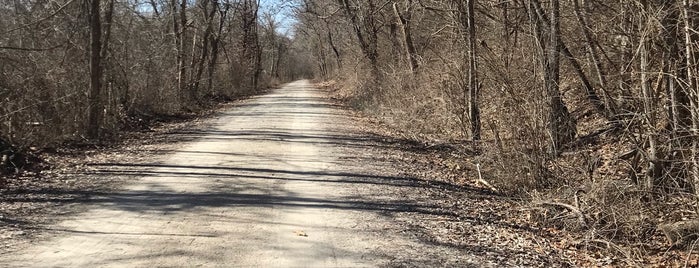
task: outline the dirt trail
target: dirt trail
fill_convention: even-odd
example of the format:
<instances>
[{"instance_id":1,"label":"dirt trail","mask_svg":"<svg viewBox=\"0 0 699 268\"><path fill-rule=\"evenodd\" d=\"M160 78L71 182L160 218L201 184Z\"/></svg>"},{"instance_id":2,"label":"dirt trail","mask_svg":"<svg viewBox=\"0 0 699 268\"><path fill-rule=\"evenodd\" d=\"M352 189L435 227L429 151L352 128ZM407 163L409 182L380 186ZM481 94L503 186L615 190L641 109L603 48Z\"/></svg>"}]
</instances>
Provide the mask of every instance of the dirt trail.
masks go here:
<instances>
[{"instance_id":1,"label":"dirt trail","mask_svg":"<svg viewBox=\"0 0 699 268\"><path fill-rule=\"evenodd\" d=\"M265 95L240 102L197 128L168 132L168 138L182 143L164 143L143 153L155 159L119 157L88 160L75 179L89 177L90 181L129 182L116 190L65 190L23 198L19 196L3 201L15 205L63 202L67 204L48 211L44 218L63 220L28 227L36 241L16 244L0 256L0 267L385 267L567 267L572 263L541 231L513 222L509 215L518 211L511 202L471 186L455 183L435 164L438 159L422 144L399 140L381 132L372 134L377 126L329 101L324 91L313 88L307 81L298 81ZM65 200L65 195L91 195L88 199Z\"/></svg>"},{"instance_id":2,"label":"dirt trail","mask_svg":"<svg viewBox=\"0 0 699 268\"><path fill-rule=\"evenodd\" d=\"M97 195L86 202L84 211L50 228L51 237L18 252L2 256L2 262L11 267L118 267L174 266L275 267L354 267L379 266L391 263L393 252L409 252L426 247L416 239L402 235L401 229L382 214L393 211L421 211L416 206L404 204L393 197L383 197L376 187L402 187L400 179L378 175L383 168L379 162L367 163L356 154L365 138L350 135L342 127L352 123L343 111L319 97L320 92L310 87L307 81L299 81L266 95L255 98L224 112L214 120L209 129L183 132L177 135L190 136L195 139L158 163L114 163L94 165L98 176L141 176L136 181L113 193Z\"/></svg>"}]
</instances>

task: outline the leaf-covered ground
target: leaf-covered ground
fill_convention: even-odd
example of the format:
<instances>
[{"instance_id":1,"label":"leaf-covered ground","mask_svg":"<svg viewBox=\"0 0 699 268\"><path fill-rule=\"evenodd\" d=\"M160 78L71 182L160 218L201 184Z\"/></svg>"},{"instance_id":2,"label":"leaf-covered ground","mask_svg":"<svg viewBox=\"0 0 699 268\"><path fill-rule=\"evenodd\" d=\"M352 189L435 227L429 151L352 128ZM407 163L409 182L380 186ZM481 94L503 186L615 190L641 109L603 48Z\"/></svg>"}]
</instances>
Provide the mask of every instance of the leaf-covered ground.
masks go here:
<instances>
[{"instance_id":1,"label":"leaf-covered ground","mask_svg":"<svg viewBox=\"0 0 699 268\"><path fill-rule=\"evenodd\" d=\"M537 206L527 197L513 198L494 192L480 182L476 163L482 159L474 154L469 144L433 144L400 140L401 134L382 124L379 120L359 115L364 132L383 137L395 145L389 150L383 150L379 160L390 162L400 176L415 178L420 187L398 195L450 212L450 216L430 217L407 213L394 215L396 220L400 221L418 238L435 244L458 248L466 252L479 252L482 259L478 261L486 266L525 267L535 266L544 267L560 266L565 267L697 267L699 260L697 249L690 248L686 249L671 248L662 236L654 235L653 240L640 244L622 244L604 240L586 238L583 230L567 230L559 224L567 218L576 218L565 210L554 210L557 214L553 215L547 210ZM480 176L488 180L489 173L484 169ZM412 266L407 262L399 265Z\"/></svg>"}]
</instances>

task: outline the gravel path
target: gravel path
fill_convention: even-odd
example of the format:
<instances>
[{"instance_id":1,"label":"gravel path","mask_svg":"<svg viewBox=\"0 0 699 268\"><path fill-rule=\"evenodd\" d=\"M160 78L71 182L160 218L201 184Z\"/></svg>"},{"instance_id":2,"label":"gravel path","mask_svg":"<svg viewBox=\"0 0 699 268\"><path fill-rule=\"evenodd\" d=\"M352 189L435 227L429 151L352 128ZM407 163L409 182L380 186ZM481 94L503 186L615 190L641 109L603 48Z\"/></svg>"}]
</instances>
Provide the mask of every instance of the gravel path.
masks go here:
<instances>
[{"instance_id":1,"label":"gravel path","mask_svg":"<svg viewBox=\"0 0 699 268\"><path fill-rule=\"evenodd\" d=\"M118 190L85 193L91 197L72 206L70 216L41 230L40 239L0 256L0 262L10 267L370 267L402 267L564 266L553 250L541 245L547 241L526 228L502 222L489 206L503 206L502 202L475 189L417 179L409 175L416 165L405 161L406 155L404 143L363 132L360 122L347 111L327 99L322 91L315 89L306 81L297 81L263 96L255 97L226 109L208 123L206 128L172 132L186 142L151 161L121 159L117 161L87 163L91 176L111 180L116 177L136 177ZM453 202L454 196L465 198Z\"/></svg>"}]
</instances>

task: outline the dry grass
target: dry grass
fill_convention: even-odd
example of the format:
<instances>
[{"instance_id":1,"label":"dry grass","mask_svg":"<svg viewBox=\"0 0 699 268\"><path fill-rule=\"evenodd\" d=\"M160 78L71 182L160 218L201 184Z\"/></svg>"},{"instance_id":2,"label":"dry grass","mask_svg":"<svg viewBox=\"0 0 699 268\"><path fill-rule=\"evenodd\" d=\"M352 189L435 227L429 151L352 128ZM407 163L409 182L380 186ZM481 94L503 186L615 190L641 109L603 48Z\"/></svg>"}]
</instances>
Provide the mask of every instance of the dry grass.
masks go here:
<instances>
[{"instance_id":1,"label":"dry grass","mask_svg":"<svg viewBox=\"0 0 699 268\"><path fill-rule=\"evenodd\" d=\"M478 145L480 152L479 156L451 155L455 159L469 157L468 163L479 163L487 181L502 193L524 198L523 208L533 208L523 215L534 226L566 230L580 238L572 246L593 252L602 252L629 265L636 266L653 263L652 257L668 249L669 244L657 228L660 223L696 218L693 196L686 194L686 186L670 173L658 183L658 188L651 191L642 188L636 181L642 179L647 162L642 158L634 163L635 153L631 153L636 146L628 137L633 129L611 126L601 115L591 110L589 102L581 97L580 88L567 86L565 98L578 122L578 139L565 147L560 157L552 158L546 154L548 139L545 120L546 104L543 97L531 92L538 92L538 81L528 70L513 68L509 75L511 80L495 83L481 92L483 139ZM368 89L365 81L356 78L362 74L344 79L338 79L324 85L333 88L338 98L349 100L353 106L379 119L404 137L428 144L461 144L468 142L469 134L463 90L464 80L458 68L450 72L413 73L397 72L385 75L379 88ZM681 254L659 258L675 261Z\"/></svg>"}]
</instances>

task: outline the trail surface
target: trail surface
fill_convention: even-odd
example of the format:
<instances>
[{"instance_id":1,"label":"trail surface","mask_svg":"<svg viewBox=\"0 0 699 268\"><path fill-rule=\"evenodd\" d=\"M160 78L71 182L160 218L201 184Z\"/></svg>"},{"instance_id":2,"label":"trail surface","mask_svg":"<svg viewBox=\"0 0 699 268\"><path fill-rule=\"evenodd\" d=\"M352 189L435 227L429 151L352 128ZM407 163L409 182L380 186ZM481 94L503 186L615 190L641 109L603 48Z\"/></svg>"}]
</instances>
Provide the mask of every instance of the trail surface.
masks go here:
<instances>
[{"instance_id":1,"label":"trail surface","mask_svg":"<svg viewBox=\"0 0 699 268\"><path fill-rule=\"evenodd\" d=\"M176 134L192 137L191 141L158 162L146 163L123 162L93 165L95 176L138 176L135 181L114 192L95 196L85 203L83 211L49 228L49 238L4 257L2 262L12 267L185 267L203 266L238 267L366 267L389 265L399 254L418 252L427 246L408 236L385 215L392 212L436 213L392 196L382 196L386 187L410 187L404 179L382 175L383 165L380 161L368 161L361 156L366 137L352 135L346 127L353 123L341 109L319 97L321 93L304 81L298 81L266 95L251 99L224 112L213 120L208 129L187 131Z\"/></svg>"}]
</instances>

